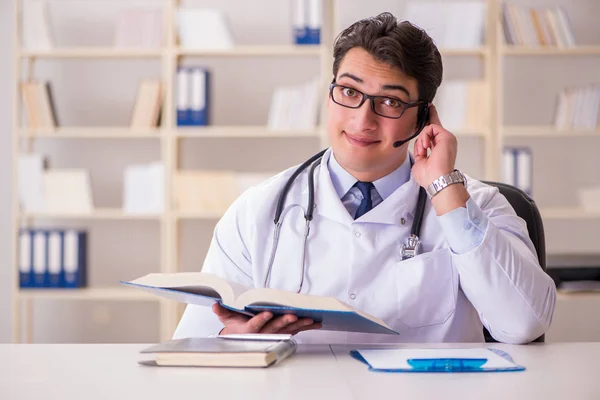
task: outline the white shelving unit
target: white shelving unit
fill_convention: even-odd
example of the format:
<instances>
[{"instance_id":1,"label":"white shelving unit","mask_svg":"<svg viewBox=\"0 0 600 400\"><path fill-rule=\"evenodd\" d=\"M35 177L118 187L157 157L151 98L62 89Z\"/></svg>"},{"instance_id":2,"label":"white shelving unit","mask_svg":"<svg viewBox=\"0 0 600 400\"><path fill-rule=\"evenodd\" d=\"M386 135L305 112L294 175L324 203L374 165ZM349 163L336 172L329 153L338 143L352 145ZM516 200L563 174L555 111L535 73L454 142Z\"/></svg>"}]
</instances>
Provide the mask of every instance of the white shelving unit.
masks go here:
<instances>
[{"instance_id":1,"label":"white shelving unit","mask_svg":"<svg viewBox=\"0 0 600 400\"><path fill-rule=\"evenodd\" d=\"M206 59L216 57L234 62L246 57L281 58L318 58L320 77L325 91L330 79L333 39L343 27L339 26L339 8L347 5L337 0L323 0L323 15L322 46L270 45L240 45L228 50L195 51L179 49L176 40L175 13L179 5L179 0L161 0L164 7L164 46L159 50L127 51L104 47L57 48L50 51L36 52L24 50L20 42L22 0L15 0L16 36L14 60L17 74L14 95L14 155L30 151L37 140L159 140L161 159L165 166L165 211L160 214L128 215L118 208L99 208L88 214L22 214L18 208L16 175L13 190L13 232L39 219L87 221L107 220L122 223L141 221L156 221L160 226L160 271L165 272L181 271L181 224L185 221L217 221L222 213L208 212L181 212L172 207L172 180L180 165L182 141L192 140L237 138L252 139L276 138L280 139L315 138L315 152L328 145L324 127L306 131L271 131L260 125L215 125L204 127L176 127L174 90L176 67L188 57ZM21 125L22 102L17 83L31 78L36 60L42 59L65 60L139 60L160 63L160 75L165 91L161 124L160 128L147 130L132 130L127 127L67 126L49 130L33 130ZM460 130L453 132L459 137L475 137L480 139L483 156L482 178L499 181L500 169L500 156L505 138L520 137L590 137L600 135L599 131L557 131L553 126L504 126L502 101L504 80L503 61L504 57L537 56L550 57L600 55L600 46L582 46L571 49L555 49L505 46L503 42L499 0L487 0L488 8L486 31L487 44L477 49L440 49L443 57L475 57L482 63L483 79L489 89L489 125L480 130ZM91 287L83 289L19 289L17 268L14 264L15 277L14 304L14 341L31 341L33 334L32 317L34 302L47 299L76 300L155 301L160 303L160 340L170 339L182 309L172 302L126 288L112 287ZM576 208L550 208L541 210L544 219L577 219L600 218L600 214ZM18 259L16 234L13 246L13 260ZM324 105L320 115L326 115Z\"/></svg>"},{"instance_id":2,"label":"white shelving unit","mask_svg":"<svg viewBox=\"0 0 600 400\"><path fill-rule=\"evenodd\" d=\"M17 176L14 176L13 232L38 220L70 220L83 222L100 220L128 222L141 221L157 221L160 225L160 264L162 272L172 272L180 270L179 243L181 236L181 222L188 220L204 220L214 222L220 218L223 213L207 212L180 212L173 208L171 197L171 183L180 163L181 139L201 140L208 138L281 138L312 138L316 140L315 152L327 145L321 128L308 131L270 131L266 126L246 125L235 126L215 125L204 127L177 127L175 120L175 110L173 100L176 68L187 57L201 58L222 57L234 60L246 57L282 58L297 57L310 57L319 59L320 78L324 88L328 85L333 35L331 27L334 19L334 1L328 0L323 1L323 14L322 45L240 45L228 50L197 51L179 49L176 39L175 13L180 3L176 0L163 0L164 30L163 47L158 50L121 50L108 47L90 47L56 48L49 51L29 51L22 48L20 40L22 25L22 0L15 0L16 50L14 60L17 73L14 97L14 155L31 150L36 140L59 140L63 139L92 140L115 140L132 139L159 140L161 157L165 167L165 211L160 214L127 214L120 208L98 208L87 214L23 213L18 208ZM99 60L108 59L123 60L136 59L160 62L161 77L165 92L161 124L160 128L147 130L133 130L128 127L66 126L48 130L33 130L21 125L22 102L17 83L33 78L33 72L36 61L41 59L66 60ZM91 287L80 289L19 289L18 270L15 264L14 317L14 341L32 341L34 327L32 320L34 302L48 299L73 300L155 301L160 303L160 340L169 339L175 328L182 308L172 302L123 287ZM15 237L13 245L13 260L17 259L18 244ZM25 68L28 74L21 74Z\"/></svg>"}]
</instances>

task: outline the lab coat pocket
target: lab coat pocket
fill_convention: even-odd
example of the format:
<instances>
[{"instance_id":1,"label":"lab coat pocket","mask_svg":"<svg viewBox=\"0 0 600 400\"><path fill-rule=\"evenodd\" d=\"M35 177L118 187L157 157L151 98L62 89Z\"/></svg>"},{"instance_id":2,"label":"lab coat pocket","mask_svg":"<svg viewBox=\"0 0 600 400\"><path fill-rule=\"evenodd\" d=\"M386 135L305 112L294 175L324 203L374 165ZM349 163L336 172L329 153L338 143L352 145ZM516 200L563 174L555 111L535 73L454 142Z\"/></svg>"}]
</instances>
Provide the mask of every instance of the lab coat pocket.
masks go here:
<instances>
[{"instance_id":1,"label":"lab coat pocket","mask_svg":"<svg viewBox=\"0 0 600 400\"><path fill-rule=\"evenodd\" d=\"M400 322L409 327L414 328L443 324L455 311L458 286L458 274L452 264L451 254L448 249L441 249L419 255L409 259L401 261L396 264L398 315Z\"/></svg>"}]
</instances>

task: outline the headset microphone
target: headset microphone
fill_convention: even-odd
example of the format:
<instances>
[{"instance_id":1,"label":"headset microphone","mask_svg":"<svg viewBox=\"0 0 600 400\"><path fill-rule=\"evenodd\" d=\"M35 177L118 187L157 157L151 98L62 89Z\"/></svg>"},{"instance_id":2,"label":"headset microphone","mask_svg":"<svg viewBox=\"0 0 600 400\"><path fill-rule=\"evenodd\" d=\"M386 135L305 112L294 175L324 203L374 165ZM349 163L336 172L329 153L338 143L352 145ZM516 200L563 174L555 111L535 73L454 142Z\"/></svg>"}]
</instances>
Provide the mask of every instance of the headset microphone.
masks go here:
<instances>
[{"instance_id":1,"label":"headset microphone","mask_svg":"<svg viewBox=\"0 0 600 400\"><path fill-rule=\"evenodd\" d=\"M393 148L397 148L403 145L413 139L419 135L426 125L429 119L429 104L419 110L418 116L419 126L417 130L413 135L406 139L397 141L393 143Z\"/></svg>"}]
</instances>

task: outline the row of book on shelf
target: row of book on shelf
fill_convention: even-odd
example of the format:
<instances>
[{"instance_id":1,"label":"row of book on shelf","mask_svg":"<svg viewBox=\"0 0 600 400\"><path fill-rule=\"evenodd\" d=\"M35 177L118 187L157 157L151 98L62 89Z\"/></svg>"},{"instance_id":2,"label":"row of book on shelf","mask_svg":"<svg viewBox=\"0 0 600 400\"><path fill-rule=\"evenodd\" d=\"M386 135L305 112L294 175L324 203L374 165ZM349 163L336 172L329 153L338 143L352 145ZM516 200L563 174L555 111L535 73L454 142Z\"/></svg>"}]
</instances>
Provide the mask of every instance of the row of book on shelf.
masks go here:
<instances>
[{"instance_id":1,"label":"row of book on shelf","mask_svg":"<svg viewBox=\"0 0 600 400\"><path fill-rule=\"evenodd\" d=\"M506 44L513 45L538 46L552 46L562 48L574 47L576 44L572 26L568 14L565 8L561 6L545 7L544 8L523 6L505 2L502 6L502 20L504 28L504 36Z\"/></svg>"},{"instance_id":2,"label":"row of book on shelf","mask_svg":"<svg viewBox=\"0 0 600 400\"><path fill-rule=\"evenodd\" d=\"M177 44L183 49L190 50L232 49L237 41L228 18L224 11L218 9L181 6L177 8L175 16ZM130 7L119 12L114 28L112 44L116 49L158 50L163 44L164 31L162 11L160 7ZM48 51L55 48L55 38L59 36L53 29L53 25L50 19L51 14L50 5L46 0L30 0L25 3L23 11L23 45L27 50L38 51ZM290 38L296 45L320 45L323 19L322 10L322 0L292 0Z\"/></svg>"},{"instance_id":3,"label":"row of book on shelf","mask_svg":"<svg viewBox=\"0 0 600 400\"><path fill-rule=\"evenodd\" d=\"M590 85L579 87L573 87L565 89L559 94L555 118L555 126L559 129L565 129L572 128L593 130L600 127L600 85Z\"/></svg>"},{"instance_id":4,"label":"row of book on shelf","mask_svg":"<svg viewBox=\"0 0 600 400\"><path fill-rule=\"evenodd\" d=\"M90 172L83 168L64 168L60 169L50 168L47 157L36 153L20 155L18 168L20 208L27 213L87 214L95 210ZM180 170L174 175L172 197L174 208L181 212L202 212L223 213L243 191L271 177L275 173L242 173L234 171L188 170ZM127 166L124 172L123 195L123 213L132 215L141 214L161 213L165 211L165 170L162 162L153 162L145 164L136 164Z\"/></svg>"},{"instance_id":5,"label":"row of book on shelf","mask_svg":"<svg viewBox=\"0 0 600 400\"><path fill-rule=\"evenodd\" d=\"M18 257L19 279L19 287L24 288L81 288L87 286L87 257L88 235L87 230L54 228L50 229L38 228L21 228L19 234Z\"/></svg>"},{"instance_id":6,"label":"row of book on shelf","mask_svg":"<svg viewBox=\"0 0 600 400\"><path fill-rule=\"evenodd\" d=\"M318 125L320 84L316 78L307 82L296 85L279 86L274 89L268 116L267 128L271 130L312 130ZM177 74L177 100L176 104L177 126L206 126L211 124L210 116L211 114L210 71L202 67L179 67ZM51 131L60 125L56 109L55 94L48 82L28 81L21 84L21 92L26 113L26 124L30 129ZM129 127L134 130L152 129L160 126L163 109L164 93L164 86L159 80L145 79L140 82L131 114Z\"/></svg>"}]
</instances>

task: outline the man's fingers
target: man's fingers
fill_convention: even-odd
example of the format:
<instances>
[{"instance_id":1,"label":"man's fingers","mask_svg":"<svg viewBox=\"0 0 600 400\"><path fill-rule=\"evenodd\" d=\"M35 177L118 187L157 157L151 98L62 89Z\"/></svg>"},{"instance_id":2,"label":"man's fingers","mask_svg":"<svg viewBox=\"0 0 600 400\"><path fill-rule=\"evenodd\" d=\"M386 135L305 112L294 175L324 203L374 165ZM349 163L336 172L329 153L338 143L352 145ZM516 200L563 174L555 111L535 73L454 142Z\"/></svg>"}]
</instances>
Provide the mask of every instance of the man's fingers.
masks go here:
<instances>
[{"instance_id":1,"label":"man's fingers","mask_svg":"<svg viewBox=\"0 0 600 400\"><path fill-rule=\"evenodd\" d=\"M212 307L212 311L221 319L227 319L233 316L233 312L223 307L218 303L214 303Z\"/></svg>"},{"instance_id":2,"label":"man's fingers","mask_svg":"<svg viewBox=\"0 0 600 400\"><path fill-rule=\"evenodd\" d=\"M255 333L259 332L273 317L272 313L268 312L262 312L248 320L247 324L250 330L250 332Z\"/></svg>"},{"instance_id":3,"label":"man's fingers","mask_svg":"<svg viewBox=\"0 0 600 400\"><path fill-rule=\"evenodd\" d=\"M294 315L288 314L290 315L286 315L280 316L274 319L264 326L260 333L278 333L285 328L290 324L294 323L299 319Z\"/></svg>"},{"instance_id":4,"label":"man's fingers","mask_svg":"<svg viewBox=\"0 0 600 400\"><path fill-rule=\"evenodd\" d=\"M298 329L311 325L314 323L312 319L308 318L304 318L300 319L295 322L291 323L284 328L278 333L289 333L293 334L298 331Z\"/></svg>"},{"instance_id":5,"label":"man's fingers","mask_svg":"<svg viewBox=\"0 0 600 400\"><path fill-rule=\"evenodd\" d=\"M323 326L322 325L321 323L312 323L312 324L304 326L299 328L293 332L287 332L285 333L296 334L300 332L317 329L319 329Z\"/></svg>"}]
</instances>

